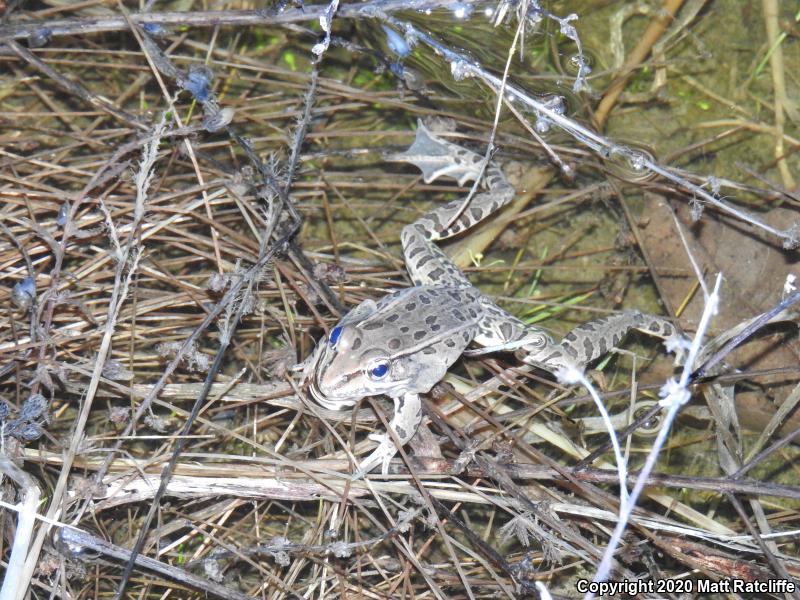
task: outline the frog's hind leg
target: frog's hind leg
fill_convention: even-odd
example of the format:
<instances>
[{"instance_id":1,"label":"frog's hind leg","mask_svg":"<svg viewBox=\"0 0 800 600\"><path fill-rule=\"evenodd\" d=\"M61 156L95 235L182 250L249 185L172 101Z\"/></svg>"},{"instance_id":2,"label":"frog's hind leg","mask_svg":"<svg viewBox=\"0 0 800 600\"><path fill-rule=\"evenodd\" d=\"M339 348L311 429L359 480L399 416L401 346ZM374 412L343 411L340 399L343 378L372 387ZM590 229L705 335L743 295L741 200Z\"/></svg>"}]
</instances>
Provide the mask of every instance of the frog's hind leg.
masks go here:
<instances>
[{"instance_id":1,"label":"frog's hind leg","mask_svg":"<svg viewBox=\"0 0 800 600\"><path fill-rule=\"evenodd\" d=\"M668 349L676 352L676 362L682 361L685 339L671 322L665 318L636 311L626 311L602 317L578 326L565 336L561 343L554 348L531 352L520 357L524 362L532 364L553 372L565 367L572 367L582 370L589 364L616 348L630 330L634 329L650 335L664 339ZM521 352L528 350L523 347Z\"/></svg>"},{"instance_id":2,"label":"frog's hind leg","mask_svg":"<svg viewBox=\"0 0 800 600\"><path fill-rule=\"evenodd\" d=\"M480 324L480 330L474 341L483 348L470 350L464 354L477 355L500 351L515 351L522 362L533 365L553 373L564 368L574 368L582 371L589 364L616 348L630 330L635 329L647 334L662 338L666 341L668 348L676 350L676 362L681 360L685 339L671 322L665 318L635 311L628 311L599 318L576 327L558 344L539 328L526 324L506 312L487 299L483 299L484 317Z\"/></svg>"},{"instance_id":3,"label":"frog's hind leg","mask_svg":"<svg viewBox=\"0 0 800 600\"><path fill-rule=\"evenodd\" d=\"M406 260L406 266L415 285L441 285L460 286L471 285L469 281L434 242L449 238L472 227L504 206L513 198L514 190L506 183L493 191L476 193L466 207L462 198L452 201L430 212L404 228L401 234L401 240Z\"/></svg>"},{"instance_id":4,"label":"frog's hind leg","mask_svg":"<svg viewBox=\"0 0 800 600\"><path fill-rule=\"evenodd\" d=\"M431 211L403 229L401 237L407 268L415 285L470 286L469 281L435 244L435 241L449 238L470 228L494 213L513 199L515 191L497 165L489 164L483 169L483 156L434 136L420 121L415 141L406 151L390 156L391 160L413 163L423 171L425 181L430 182L440 177L456 179L460 185L473 181L484 173L483 184L486 190L475 194L465 203L466 198L452 201Z\"/></svg>"}]
</instances>

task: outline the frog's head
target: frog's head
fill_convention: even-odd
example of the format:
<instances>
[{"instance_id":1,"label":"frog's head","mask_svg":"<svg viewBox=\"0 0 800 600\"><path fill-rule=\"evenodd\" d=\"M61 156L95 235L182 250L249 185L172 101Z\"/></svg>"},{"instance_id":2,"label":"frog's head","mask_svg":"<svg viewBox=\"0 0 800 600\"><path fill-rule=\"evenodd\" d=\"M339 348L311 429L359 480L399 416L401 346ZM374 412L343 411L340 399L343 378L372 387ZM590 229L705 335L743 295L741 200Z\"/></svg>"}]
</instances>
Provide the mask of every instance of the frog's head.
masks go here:
<instances>
[{"instance_id":1,"label":"frog's head","mask_svg":"<svg viewBox=\"0 0 800 600\"><path fill-rule=\"evenodd\" d=\"M414 300L421 294L420 288L410 288L384 297L377 303L371 300L364 301L344 317L317 346L312 362L311 393L322 406L336 410L351 406L363 397L381 395L396 397L409 392L425 393L444 376L448 367L458 358L471 337L459 337L457 342L444 339L454 332L441 327L433 320L426 324L425 318L441 308L441 304L422 305Z\"/></svg>"},{"instance_id":2,"label":"frog's head","mask_svg":"<svg viewBox=\"0 0 800 600\"><path fill-rule=\"evenodd\" d=\"M370 323L381 325L383 319L369 319L379 313L375 301L366 300L353 310L320 341L316 350L315 368L310 389L313 396L325 408L337 410L351 406L363 397L383 394L394 396L402 393L410 387L409 374L404 367L404 361L393 356L386 344L386 338L381 326L370 326Z\"/></svg>"}]
</instances>

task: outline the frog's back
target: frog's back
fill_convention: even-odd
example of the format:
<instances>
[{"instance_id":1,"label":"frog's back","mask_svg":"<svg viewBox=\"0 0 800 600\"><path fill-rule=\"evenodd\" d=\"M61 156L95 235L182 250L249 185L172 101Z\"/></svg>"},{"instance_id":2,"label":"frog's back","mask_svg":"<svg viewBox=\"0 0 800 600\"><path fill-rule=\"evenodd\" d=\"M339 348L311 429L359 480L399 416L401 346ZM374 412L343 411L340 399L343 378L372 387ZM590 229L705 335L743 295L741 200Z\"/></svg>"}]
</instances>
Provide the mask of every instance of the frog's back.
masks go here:
<instances>
[{"instance_id":1,"label":"frog's back","mask_svg":"<svg viewBox=\"0 0 800 600\"><path fill-rule=\"evenodd\" d=\"M447 348L465 348L475 335L475 329L482 316L480 291L471 286L415 286L386 296L377 302L377 311L358 324L358 329L361 333L361 343L366 346L379 347L390 357L402 356L432 348L440 343ZM432 354L430 349L425 354Z\"/></svg>"}]
</instances>

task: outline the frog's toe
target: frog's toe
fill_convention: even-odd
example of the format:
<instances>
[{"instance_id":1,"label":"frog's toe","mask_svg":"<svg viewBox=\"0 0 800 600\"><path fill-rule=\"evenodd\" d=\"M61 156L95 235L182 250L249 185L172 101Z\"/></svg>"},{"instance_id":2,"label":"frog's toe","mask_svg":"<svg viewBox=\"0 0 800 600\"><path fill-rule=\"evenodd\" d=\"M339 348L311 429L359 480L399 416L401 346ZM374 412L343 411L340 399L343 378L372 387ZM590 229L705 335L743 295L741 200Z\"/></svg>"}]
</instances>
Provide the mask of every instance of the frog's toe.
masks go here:
<instances>
[{"instance_id":1,"label":"frog's toe","mask_svg":"<svg viewBox=\"0 0 800 600\"><path fill-rule=\"evenodd\" d=\"M351 475L350 480L353 481L358 481L364 478L367 473L368 473L369 469L364 469L363 467L359 467L359 468L356 472Z\"/></svg>"},{"instance_id":2,"label":"frog's toe","mask_svg":"<svg viewBox=\"0 0 800 600\"><path fill-rule=\"evenodd\" d=\"M373 468L380 465L382 474L387 476L390 463L392 459L397 453L397 448L388 436L384 434L373 434L368 437L379 443L375 450L360 462L358 470L354 476L354 479L360 479Z\"/></svg>"},{"instance_id":3,"label":"frog's toe","mask_svg":"<svg viewBox=\"0 0 800 600\"><path fill-rule=\"evenodd\" d=\"M369 440L371 440L378 443L379 447L384 446L391 443L390 437L386 434L374 433L367 436Z\"/></svg>"},{"instance_id":4,"label":"frog's toe","mask_svg":"<svg viewBox=\"0 0 800 600\"><path fill-rule=\"evenodd\" d=\"M365 475L369 473L372 469L380 463L380 459L376 459L375 453L374 452L359 462L356 472L352 476L352 480L358 480L363 479Z\"/></svg>"}]
</instances>

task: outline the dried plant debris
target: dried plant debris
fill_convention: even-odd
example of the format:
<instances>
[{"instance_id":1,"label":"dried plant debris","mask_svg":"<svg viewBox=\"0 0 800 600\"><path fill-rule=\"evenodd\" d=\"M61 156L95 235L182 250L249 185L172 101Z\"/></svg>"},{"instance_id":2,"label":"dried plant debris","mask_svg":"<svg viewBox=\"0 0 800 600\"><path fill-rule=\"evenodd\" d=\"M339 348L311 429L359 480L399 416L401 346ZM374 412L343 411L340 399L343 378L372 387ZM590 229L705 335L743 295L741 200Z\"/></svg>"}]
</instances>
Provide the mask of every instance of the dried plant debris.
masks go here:
<instances>
[{"instance_id":1,"label":"dried plant debris","mask_svg":"<svg viewBox=\"0 0 800 600\"><path fill-rule=\"evenodd\" d=\"M235 1L77 3L49 0L38 3L0 2L0 363L0 456L4 579L0 596L138 597L576 597L604 592L653 597L725 594L799 597L797 456L800 445L797 259L798 224L797 15L790 2L666 2L655 8L631 3L393 0L278 2L266 7ZM687 364L677 369L660 344L635 335L587 372L549 373L519 360L513 346L488 354L471 344L421 402L418 434L386 465L388 474L356 472L394 416L392 398L375 397L344 404L316 402L307 385L345 315L411 286L400 239L404 227L456 200L455 224L497 168L511 181L513 200L448 247L465 280L507 313L555 339L591 321L610 322L632 309L659 315L693 342L677 348ZM476 181L433 181L428 175L449 165L430 156L417 168L391 160L411 147L420 118L434 137L474 152Z\"/></svg>"},{"instance_id":2,"label":"dried plant debris","mask_svg":"<svg viewBox=\"0 0 800 600\"><path fill-rule=\"evenodd\" d=\"M49 403L42 394L32 394L23 403L18 411L14 411L5 400L0 399L0 431L3 437L12 437L24 442L29 442L39 439L42 435L49 419L48 411Z\"/></svg>"}]
</instances>

